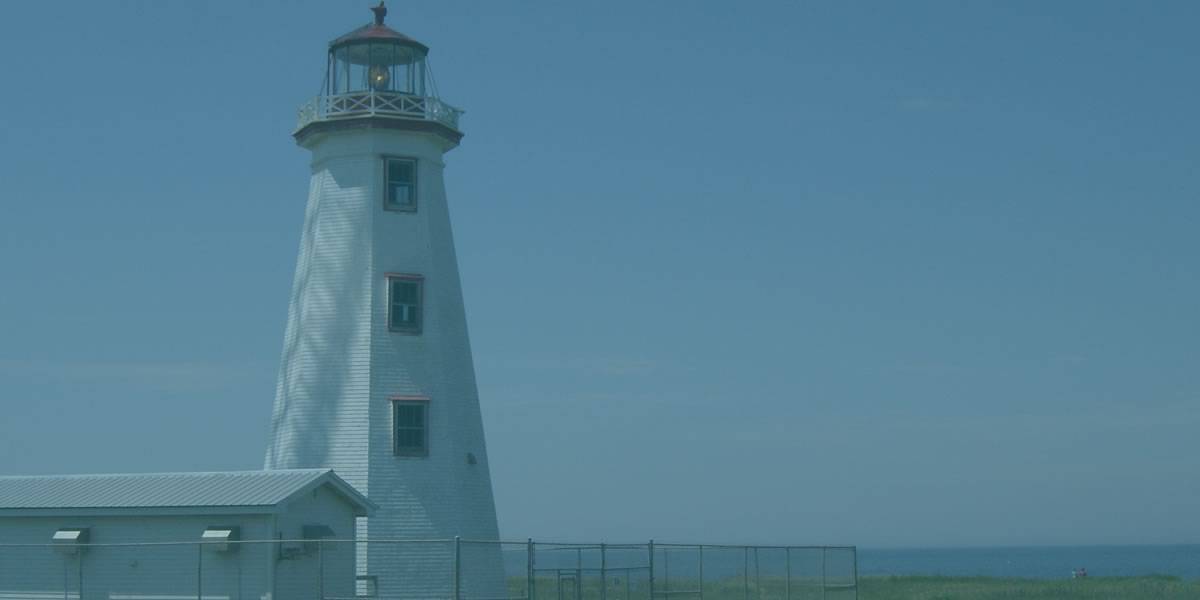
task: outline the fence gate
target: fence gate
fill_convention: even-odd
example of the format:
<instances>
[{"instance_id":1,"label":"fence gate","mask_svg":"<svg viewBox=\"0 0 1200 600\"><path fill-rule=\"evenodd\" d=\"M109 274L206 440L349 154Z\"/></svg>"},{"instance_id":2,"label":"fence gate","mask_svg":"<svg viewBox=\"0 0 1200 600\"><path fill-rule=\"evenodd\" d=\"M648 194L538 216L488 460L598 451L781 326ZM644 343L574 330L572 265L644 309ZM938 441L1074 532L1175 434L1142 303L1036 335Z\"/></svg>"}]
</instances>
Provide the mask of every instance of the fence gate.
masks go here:
<instances>
[{"instance_id":1,"label":"fence gate","mask_svg":"<svg viewBox=\"0 0 1200 600\"><path fill-rule=\"evenodd\" d=\"M559 573L558 580L558 600L581 600L580 580L576 573Z\"/></svg>"}]
</instances>

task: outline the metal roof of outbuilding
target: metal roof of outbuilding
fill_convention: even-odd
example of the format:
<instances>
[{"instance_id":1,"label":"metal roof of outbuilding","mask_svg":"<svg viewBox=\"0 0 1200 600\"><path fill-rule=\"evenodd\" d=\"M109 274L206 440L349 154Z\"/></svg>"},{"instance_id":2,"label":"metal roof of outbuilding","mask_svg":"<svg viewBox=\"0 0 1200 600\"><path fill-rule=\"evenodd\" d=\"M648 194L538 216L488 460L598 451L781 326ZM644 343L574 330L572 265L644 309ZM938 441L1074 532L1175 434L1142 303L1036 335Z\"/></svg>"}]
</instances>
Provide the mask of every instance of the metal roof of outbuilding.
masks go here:
<instances>
[{"instance_id":1,"label":"metal roof of outbuilding","mask_svg":"<svg viewBox=\"0 0 1200 600\"><path fill-rule=\"evenodd\" d=\"M297 494L329 483L361 512L366 513L374 510L374 505L329 469L296 469L292 470L174 473L27 476L0 476L0 511L16 509L104 509L251 507L267 508L278 506Z\"/></svg>"}]
</instances>

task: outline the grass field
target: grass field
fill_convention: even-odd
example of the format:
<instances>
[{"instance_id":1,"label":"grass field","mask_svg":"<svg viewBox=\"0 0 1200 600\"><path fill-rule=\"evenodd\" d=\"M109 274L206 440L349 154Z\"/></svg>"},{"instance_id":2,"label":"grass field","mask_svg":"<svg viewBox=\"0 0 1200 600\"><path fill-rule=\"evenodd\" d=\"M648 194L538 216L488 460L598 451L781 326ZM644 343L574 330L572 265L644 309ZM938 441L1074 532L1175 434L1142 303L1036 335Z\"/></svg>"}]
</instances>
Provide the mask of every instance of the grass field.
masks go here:
<instances>
[{"instance_id":1,"label":"grass field","mask_svg":"<svg viewBox=\"0 0 1200 600\"><path fill-rule=\"evenodd\" d=\"M1044 580L974 577L899 576L895 577L859 577L857 600L1173 600L1200 600L1200 581L1186 581L1176 577L1156 576L1110 578L1093 576L1085 579ZM785 600L790 592L791 600L842 600L856 597L853 589L829 589L823 595L818 587L793 584L788 591L781 580L763 578L760 585L748 585L740 578L705 582L703 600ZM628 587L611 585L606 600L649 600L649 589L642 582ZM560 597L556 580L538 578L535 600L577 600L574 592L565 589ZM696 589L695 584L681 586L678 581L676 588L662 595L663 589L656 589L658 600L700 600L699 595L682 591ZM584 580L580 586L578 600L601 600L600 585L596 580ZM509 580L511 598L525 595L525 581L522 577Z\"/></svg>"},{"instance_id":2,"label":"grass field","mask_svg":"<svg viewBox=\"0 0 1200 600\"><path fill-rule=\"evenodd\" d=\"M1109 600L1189 600L1200 599L1200 582L1183 580L1174 577L1158 576L1111 578L1097 577L1045 581L1039 580L974 577L915 577L860 577L858 599L863 600L1055 600L1066 599Z\"/></svg>"}]
</instances>

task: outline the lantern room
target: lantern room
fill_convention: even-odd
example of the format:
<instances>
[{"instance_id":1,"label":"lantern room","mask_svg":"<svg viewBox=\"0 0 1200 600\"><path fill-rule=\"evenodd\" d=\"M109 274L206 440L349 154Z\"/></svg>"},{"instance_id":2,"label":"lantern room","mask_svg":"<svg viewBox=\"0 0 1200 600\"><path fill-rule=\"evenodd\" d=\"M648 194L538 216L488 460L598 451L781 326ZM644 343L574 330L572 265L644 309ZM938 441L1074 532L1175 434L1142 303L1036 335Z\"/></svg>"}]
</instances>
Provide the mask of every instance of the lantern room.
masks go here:
<instances>
[{"instance_id":1,"label":"lantern room","mask_svg":"<svg viewBox=\"0 0 1200 600\"><path fill-rule=\"evenodd\" d=\"M426 96L426 60L429 49L423 44L384 25L387 8L381 3L371 9L374 13L374 22L340 37L330 43L325 91L326 95L335 95L368 92L386 92Z\"/></svg>"},{"instance_id":2,"label":"lantern room","mask_svg":"<svg viewBox=\"0 0 1200 600\"><path fill-rule=\"evenodd\" d=\"M461 110L440 100L428 60L429 47L383 24L388 9L381 3L373 8L374 21L334 40L329 44L325 81L321 94L300 106L295 138L302 145L316 133L366 126L427 132L440 135L454 146L463 137L458 125Z\"/></svg>"}]
</instances>

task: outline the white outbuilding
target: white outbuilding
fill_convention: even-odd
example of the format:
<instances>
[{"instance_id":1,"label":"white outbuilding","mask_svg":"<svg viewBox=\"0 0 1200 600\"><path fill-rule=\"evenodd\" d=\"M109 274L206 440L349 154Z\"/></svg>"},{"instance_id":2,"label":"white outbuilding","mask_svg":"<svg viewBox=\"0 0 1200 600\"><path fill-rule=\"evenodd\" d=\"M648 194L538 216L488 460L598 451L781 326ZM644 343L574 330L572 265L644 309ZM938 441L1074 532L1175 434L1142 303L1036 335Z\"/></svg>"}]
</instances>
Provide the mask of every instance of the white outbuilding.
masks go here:
<instances>
[{"instance_id":1,"label":"white outbuilding","mask_svg":"<svg viewBox=\"0 0 1200 600\"><path fill-rule=\"evenodd\" d=\"M230 472L0 477L0 597L149 598L204 597L236 599L317 597L318 589L327 597L355 596L355 522L372 513L376 506L328 468Z\"/></svg>"}]
</instances>

